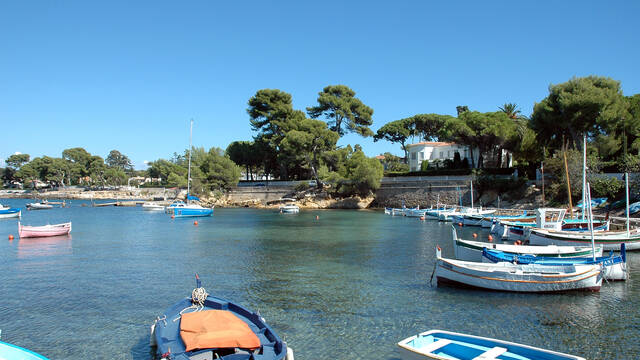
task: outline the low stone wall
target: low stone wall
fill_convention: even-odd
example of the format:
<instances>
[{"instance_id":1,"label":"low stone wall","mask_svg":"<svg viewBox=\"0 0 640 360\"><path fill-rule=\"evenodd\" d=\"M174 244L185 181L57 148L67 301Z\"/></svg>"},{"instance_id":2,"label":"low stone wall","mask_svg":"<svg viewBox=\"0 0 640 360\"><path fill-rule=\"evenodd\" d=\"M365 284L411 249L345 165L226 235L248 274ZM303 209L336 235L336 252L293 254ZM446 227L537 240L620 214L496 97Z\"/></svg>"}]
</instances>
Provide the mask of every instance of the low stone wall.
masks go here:
<instances>
[{"instance_id":1,"label":"low stone wall","mask_svg":"<svg viewBox=\"0 0 640 360\"><path fill-rule=\"evenodd\" d=\"M272 188L270 187L239 187L229 191L226 195L226 201L231 204L254 203L261 202L259 203L266 204L278 200L289 195L293 192L293 188L281 187Z\"/></svg>"},{"instance_id":2,"label":"low stone wall","mask_svg":"<svg viewBox=\"0 0 640 360\"><path fill-rule=\"evenodd\" d=\"M459 204L461 196L463 205L469 205L471 201L470 196L470 191L468 186L457 189L455 186L431 186L428 184L423 184L412 186L383 186L376 192L374 201L370 206L379 208L388 207L392 207L399 208L403 206L410 207L428 207L432 205L436 205L438 201L442 204Z\"/></svg>"}]
</instances>

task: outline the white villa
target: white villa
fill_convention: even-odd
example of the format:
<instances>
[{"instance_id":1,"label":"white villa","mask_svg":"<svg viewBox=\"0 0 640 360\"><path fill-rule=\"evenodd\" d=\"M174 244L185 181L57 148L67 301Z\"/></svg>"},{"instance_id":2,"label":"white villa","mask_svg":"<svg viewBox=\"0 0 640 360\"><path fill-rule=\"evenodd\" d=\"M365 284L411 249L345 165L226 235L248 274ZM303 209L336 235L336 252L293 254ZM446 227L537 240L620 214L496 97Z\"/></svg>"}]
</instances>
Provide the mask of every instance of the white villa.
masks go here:
<instances>
[{"instance_id":1,"label":"white villa","mask_svg":"<svg viewBox=\"0 0 640 360\"><path fill-rule=\"evenodd\" d=\"M466 146L448 142L421 142L413 144L407 145L409 161L410 171L420 171L423 160L430 160L428 161L438 160L453 159L456 152L460 153L460 159L468 158L469 154L468 147ZM477 151L474 151L474 160L477 164Z\"/></svg>"}]
</instances>

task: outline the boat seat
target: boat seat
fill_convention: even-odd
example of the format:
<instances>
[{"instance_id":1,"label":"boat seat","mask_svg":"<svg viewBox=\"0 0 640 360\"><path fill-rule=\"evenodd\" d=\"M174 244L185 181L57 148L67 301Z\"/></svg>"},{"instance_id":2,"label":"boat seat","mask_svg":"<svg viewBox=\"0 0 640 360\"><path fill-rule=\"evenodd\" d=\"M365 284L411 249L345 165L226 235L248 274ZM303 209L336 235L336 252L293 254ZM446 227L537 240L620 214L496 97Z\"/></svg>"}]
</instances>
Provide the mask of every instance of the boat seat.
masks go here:
<instances>
[{"instance_id":1,"label":"boat seat","mask_svg":"<svg viewBox=\"0 0 640 360\"><path fill-rule=\"evenodd\" d=\"M498 347L493 347L493 348L481 354L473 359L474 360L493 360L497 358L499 356L507 351L507 349L506 348Z\"/></svg>"},{"instance_id":2,"label":"boat seat","mask_svg":"<svg viewBox=\"0 0 640 360\"><path fill-rule=\"evenodd\" d=\"M432 352L445 346L451 343L452 341L453 340L445 339L440 339L440 340L433 342L426 346L419 349L421 353L428 354L432 353Z\"/></svg>"}]
</instances>

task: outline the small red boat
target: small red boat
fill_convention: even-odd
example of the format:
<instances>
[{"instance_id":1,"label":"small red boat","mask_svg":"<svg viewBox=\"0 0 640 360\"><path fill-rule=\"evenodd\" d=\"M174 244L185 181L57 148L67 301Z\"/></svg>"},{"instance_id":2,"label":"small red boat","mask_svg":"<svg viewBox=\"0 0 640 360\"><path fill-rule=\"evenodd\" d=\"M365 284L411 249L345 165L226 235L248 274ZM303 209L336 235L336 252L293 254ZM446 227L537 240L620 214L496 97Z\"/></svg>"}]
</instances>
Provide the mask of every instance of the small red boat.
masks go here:
<instances>
[{"instance_id":1,"label":"small red boat","mask_svg":"<svg viewBox=\"0 0 640 360\"><path fill-rule=\"evenodd\" d=\"M52 225L36 226L24 226L19 221L18 226L18 231L20 238L33 237L44 237L66 235L70 233L71 229L71 222L59 224Z\"/></svg>"}]
</instances>

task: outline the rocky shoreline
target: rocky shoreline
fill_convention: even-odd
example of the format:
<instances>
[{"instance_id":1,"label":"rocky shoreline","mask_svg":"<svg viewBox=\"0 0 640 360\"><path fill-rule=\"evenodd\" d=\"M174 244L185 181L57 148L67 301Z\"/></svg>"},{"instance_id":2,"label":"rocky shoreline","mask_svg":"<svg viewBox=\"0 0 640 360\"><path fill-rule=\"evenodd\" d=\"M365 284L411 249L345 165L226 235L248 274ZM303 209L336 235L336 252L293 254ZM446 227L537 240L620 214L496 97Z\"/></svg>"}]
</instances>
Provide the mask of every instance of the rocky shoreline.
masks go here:
<instances>
[{"instance_id":1,"label":"rocky shoreline","mask_svg":"<svg viewBox=\"0 0 640 360\"><path fill-rule=\"evenodd\" d=\"M71 190L63 190L40 192L9 191L5 190L0 191L0 198L46 199L51 200L113 200L125 202L130 201L155 201L169 203L177 199L184 199L186 192L178 192L169 194L165 192L151 191L144 189L122 190L86 190L75 189ZM356 197L342 198L332 198L325 193L300 192L292 191L289 198L302 209L361 209L376 208L371 206L376 197L372 196L365 198ZM227 208L242 207L277 209L285 202L278 201L265 202L255 199L240 201L234 201L228 194L218 198L211 196L201 198L202 206L211 206Z\"/></svg>"}]
</instances>

